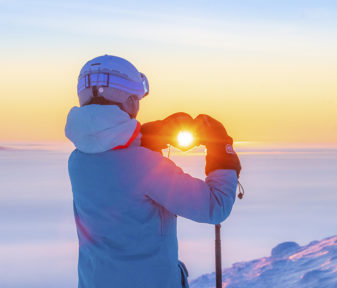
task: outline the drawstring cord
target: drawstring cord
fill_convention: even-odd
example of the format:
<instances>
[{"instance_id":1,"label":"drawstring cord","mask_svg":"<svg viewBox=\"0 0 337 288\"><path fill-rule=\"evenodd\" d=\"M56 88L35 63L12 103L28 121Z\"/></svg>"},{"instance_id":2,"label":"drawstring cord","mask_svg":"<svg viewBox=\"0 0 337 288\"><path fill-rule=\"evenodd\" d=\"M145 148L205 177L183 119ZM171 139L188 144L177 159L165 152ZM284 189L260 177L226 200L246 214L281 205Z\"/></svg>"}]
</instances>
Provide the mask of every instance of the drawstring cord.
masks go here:
<instances>
[{"instance_id":1,"label":"drawstring cord","mask_svg":"<svg viewBox=\"0 0 337 288\"><path fill-rule=\"evenodd\" d=\"M242 185L238 179L238 183L239 191L238 198L241 199L243 198L245 191Z\"/></svg>"},{"instance_id":2,"label":"drawstring cord","mask_svg":"<svg viewBox=\"0 0 337 288\"><path fill-rule=\"evenodd\" d=\"M168 144L168 151L167 158L170 158L171 146L172 145Z\"/></svg>"}]
</instances>

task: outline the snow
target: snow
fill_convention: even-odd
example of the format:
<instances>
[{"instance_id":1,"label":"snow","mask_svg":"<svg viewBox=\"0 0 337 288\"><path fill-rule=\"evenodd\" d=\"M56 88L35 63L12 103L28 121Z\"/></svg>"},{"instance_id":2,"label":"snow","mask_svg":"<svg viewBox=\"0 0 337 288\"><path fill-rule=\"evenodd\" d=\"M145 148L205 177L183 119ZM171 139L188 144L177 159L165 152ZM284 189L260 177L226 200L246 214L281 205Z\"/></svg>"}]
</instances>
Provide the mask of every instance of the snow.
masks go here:
<instances>
[{"instance_id":1,"label":"snow","mask_svg":"<svg viewBox=\"0 0 337 288\"><path fill-rule=\"evenodd\" d=\"M319 287L330 288L337 288L337 235L318 241L314 241L305 246L300 246L294 242L285 242L280 244L273 248L270 257L265 257L246 262L233 263L232 267L223 270L223 288L245 288L252 287L257 288L268 287L279 288L283 287L302 288L315 288ZM194 280L190 284L190 288L208 288L215 287L215 273L202 275L202 276Z\"/></svg>"},{"instance_id":2,"label":"snow","mask_svg":"<svg viewBox=\"0 0 337 288\"><path fill-rule=\"evenodd\" d=\"M280 258L285 257L292 254L300 249L300 246L295 242L286 242L282 243L273 248L271 252L271 256L275 258Z\"/></svg>"}]
</instances>

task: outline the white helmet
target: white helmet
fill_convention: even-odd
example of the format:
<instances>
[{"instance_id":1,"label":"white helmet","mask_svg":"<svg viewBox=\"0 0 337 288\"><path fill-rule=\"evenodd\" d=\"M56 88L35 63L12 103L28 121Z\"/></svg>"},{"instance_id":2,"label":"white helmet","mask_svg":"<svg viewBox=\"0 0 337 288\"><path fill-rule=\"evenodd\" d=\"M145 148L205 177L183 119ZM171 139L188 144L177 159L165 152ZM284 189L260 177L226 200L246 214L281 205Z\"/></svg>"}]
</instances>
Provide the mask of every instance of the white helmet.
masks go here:
<instances>
[{"instance_id":1,"label":"white helmet","mask_svg":"<svg viewBox=\"0 0 337 288\"><path fill-rule=\"evenodd\" d=\"M104 97L105 99L116 102L121 103L125 102L130 95L134 95L138 97L139 100L146 96L149 92L149 85L146 76L138 71L131 63L124 59L119 57L109 55L105 55L94 58L86 63L81 70L78 79L77 89L80 105L82 106L88 103L93 97L98 96Z\"/></svg>"}]
</instances>

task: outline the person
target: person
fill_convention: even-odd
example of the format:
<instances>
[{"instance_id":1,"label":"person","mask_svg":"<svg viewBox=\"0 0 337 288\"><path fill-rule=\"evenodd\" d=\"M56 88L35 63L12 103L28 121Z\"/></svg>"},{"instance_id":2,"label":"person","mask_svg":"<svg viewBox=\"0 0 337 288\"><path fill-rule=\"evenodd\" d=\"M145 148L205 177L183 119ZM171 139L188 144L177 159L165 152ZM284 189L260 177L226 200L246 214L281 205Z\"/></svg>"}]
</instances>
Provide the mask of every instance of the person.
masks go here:
<instances>
[{"instance_id":1,"label":"person","mask_svg":"<svg viewBox=\"0 0 337 288\"><path fill-rule=\"evenodd\" d=\"M229 216L235 199L238 177L241 169L240 160L232 148L233 141L220 122L206 115L200 115L194 119L186 113L176 113L164 119L140 125L136 118L139 108L139 101L149 93L149 86L147 78L125 59L109 55L104 55L88 61L80 71L77 88L80 107L73 107L68 114L65 133L76 148L69 157L68 168L73 194L73 207L79 242L78 273L78 288L132 287L137 288L165 288L188 287L187 269L178 259L177 226L177 215L202 223L218 224ZM199 143L207 146L206 166L205 171L207 176L205 181L193 177L185 173L170 160L160 153L161 149L166 148L172 136L172 131L186 125L194 128L199 137Z\"/></svg>"}]
</instances>

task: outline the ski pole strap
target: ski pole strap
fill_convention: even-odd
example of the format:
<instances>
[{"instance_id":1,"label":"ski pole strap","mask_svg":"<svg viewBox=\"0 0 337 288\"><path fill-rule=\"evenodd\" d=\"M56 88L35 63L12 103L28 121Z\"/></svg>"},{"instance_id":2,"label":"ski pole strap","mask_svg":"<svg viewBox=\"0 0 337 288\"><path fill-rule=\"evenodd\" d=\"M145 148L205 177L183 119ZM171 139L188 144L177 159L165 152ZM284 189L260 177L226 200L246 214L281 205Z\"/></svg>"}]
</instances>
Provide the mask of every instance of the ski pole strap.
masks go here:
<instances>
[{"instance_id":1,"label":"ski pole strap","mask_svg":"<svg viewBox=\"0 0 337 288\"><path fill-rule=\"evenodd\" d=\"M187 280L189 273L188 275L188 271L184 263L178 260L178 266L180 270L181 274L181 280L182 288L189 288L188 280Z\"/></svg>"}]
</instances>

